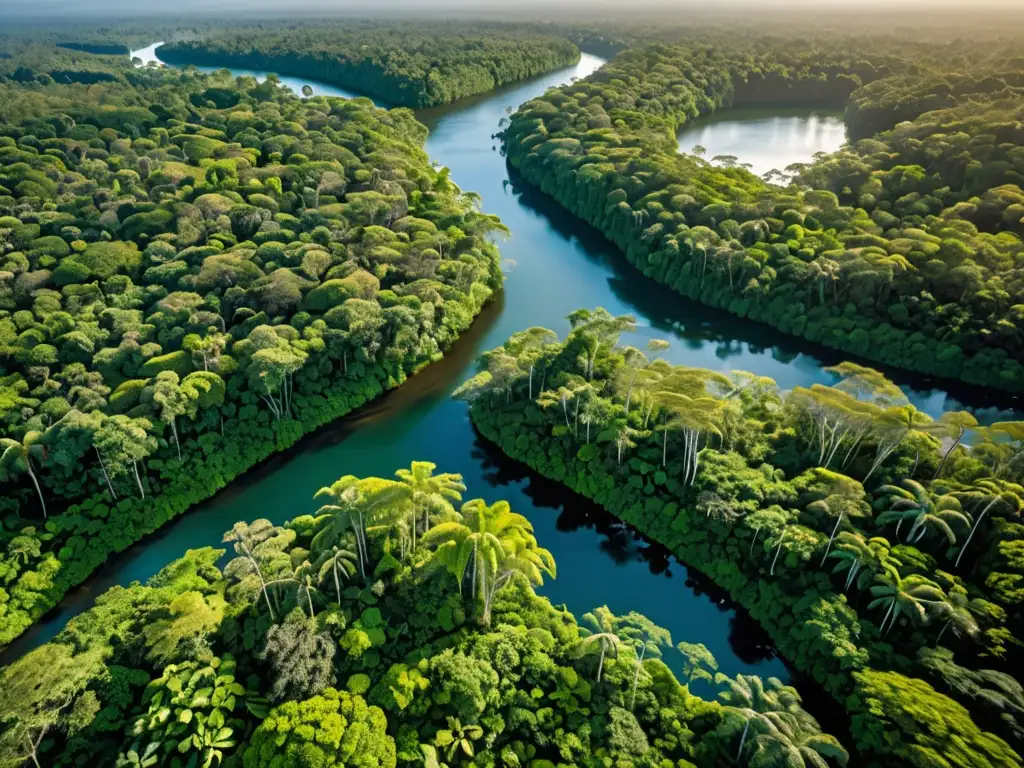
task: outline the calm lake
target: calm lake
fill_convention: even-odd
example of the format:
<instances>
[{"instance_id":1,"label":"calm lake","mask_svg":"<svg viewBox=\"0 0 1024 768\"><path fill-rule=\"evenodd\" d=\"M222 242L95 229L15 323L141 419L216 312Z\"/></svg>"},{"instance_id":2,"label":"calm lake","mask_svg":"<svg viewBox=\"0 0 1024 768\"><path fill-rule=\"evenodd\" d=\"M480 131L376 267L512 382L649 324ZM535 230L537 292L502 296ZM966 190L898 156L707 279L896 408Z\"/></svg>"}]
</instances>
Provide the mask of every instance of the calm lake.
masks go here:
<instances>
[{"instance_id":1,"label":"calm lake","mask_svg":"<svg viewBox=\"0 0 1024 768\"><path fill-rule=\"evenodd\" d=\"M480 352L498 345L514 332L536 324L566 332L565 316L575 308L603 306L615 314L631 313L638 319L638 331L628 342L639 346L652 337L671 339L669 360L721 370L742 369L773 377L785 388L832 380L823 368L841 361L840 355L778 335L769 329L689 302L636 273L605 239L535 191L514 182L491 136L506 112L551 87L587 75L604 63L600 58L585 54L577 66L418 115L431 130L426 147L432 159L449 167L457 184L482 195L484 211L498 214L513 234L501 247L507 263L507 286L444 359L365 409L318 432L115 559L7 650L6 661L48 640L107 588L145 580L190 548L219 544L223 533L237 520L267 517L276 523L317 509L312 494L344 474L387 476L414 460L433 460L442 471L462 473L471 495L505 500L532 521L541 544L551 550L558 564L558 577L539 591L579 615L605 603L614 613L641 612L672 632L673 640L705 643L717 657L723 672L789 676L763 631L701 577L590 504L540 478L481 443L468 421L466 406L449 398L453 389L475 372L474 360ZM934 414L966 403L988 419L999 413L983 394L965 386L952 393L917 377L891 373L918 406ZM735 144L730 151L741 159L762 153L765 137L743 128L746 144ZM339 88L284 76L282 80L296 90L309 83L319 95L352 96ZM807 159L820 147L817 143L796 159ZM154 47L133 54L145 60ZM665 659L678 670L678 657ZM1006 397L998 405L1013 406Z\"/></svg>"},{"instance_id":2,"label":"calm lake","mask_svg":"<svg viewBox=\"0 0 1024 768\"><path fill-rule=\"evenodd\" d=\"M705 159L711 160L717 156L732 156L741 164L749 164L751 172L760 176L774 169L784 171L790 164L807 162L818 152L835 152L846 141L846 132L841 113L803 109L779 110L768 108L730 109L696 120L684 127L677 136L680 151L689 153L696 145L706 149Z\"/></svg>"}]
</instances>

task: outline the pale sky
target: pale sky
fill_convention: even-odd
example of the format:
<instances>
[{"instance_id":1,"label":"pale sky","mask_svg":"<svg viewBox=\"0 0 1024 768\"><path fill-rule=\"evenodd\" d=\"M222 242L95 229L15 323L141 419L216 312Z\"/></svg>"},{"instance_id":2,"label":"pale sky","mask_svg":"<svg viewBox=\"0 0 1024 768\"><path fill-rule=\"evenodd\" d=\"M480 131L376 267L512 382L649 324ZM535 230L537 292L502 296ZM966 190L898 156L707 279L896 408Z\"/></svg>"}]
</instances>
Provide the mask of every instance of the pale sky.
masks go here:
<instances>
[{"instance_id":1,"label":"pale sky","mask_svg":"<svg viewBox=\"0 0 1024 768\"><path fill-rule=\"evenodd\" d=\"M64 19L94 16L111 17L180 16L188 13L210 15L244 12L250 15L261 13L300 14L362 13L376 15L387 9L400 10L424 15L433 12L456 12L467 15L491 16L506 13L510 15L552 16L565 14L581 15L588 10L603 13L628 10L630 17L636 19L636 7L617 0L459 0L177 0L167 3L129 0L0 0L0 16L59 16ZM821 17L829 11L923 9L961 10L974 14L984 8L1004 10L1022 10L1024 0L645 0L644 5L651 10L678 10L721 12L734 8L760 11L783 8L803 9Z\"/></svg>"}]
</instances>

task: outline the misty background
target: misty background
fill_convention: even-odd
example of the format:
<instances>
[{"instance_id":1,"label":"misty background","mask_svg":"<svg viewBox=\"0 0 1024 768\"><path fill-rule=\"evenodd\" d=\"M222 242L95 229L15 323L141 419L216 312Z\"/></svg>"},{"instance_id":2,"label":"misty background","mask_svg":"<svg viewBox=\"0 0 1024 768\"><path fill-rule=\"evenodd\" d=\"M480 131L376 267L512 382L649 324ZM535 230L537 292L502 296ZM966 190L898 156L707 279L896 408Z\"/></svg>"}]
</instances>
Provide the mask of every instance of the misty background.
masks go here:
<instances>
[{"instance_id":1,"label":"misty background","mask_svg":"<svg viewBox=\"0 0 1024 768\"><path fill-rule=\"evenodd\" d=\"M743 12L797 13L818 16L833 14L856 16L862 19L865 14L890 17L905 12L920 13L925 7L937 15L977 14L981 12L1009 13L1024 18L1024 2L1020 0L713 0L646 0L638 11L637 4L611 0L500 0L493 2L471 0L296 0L177 0L173 2L141 4L138 0L0 0L0 19L40 20L75 22L89 19L119 21L158 17L170 20L190 17L216 17L246 15L252 17L352 16L371 17L393 17L440 16L537 20L571 17L585 22L619 17L641 22L648 16L664 18L673 14L698 14L703 17L721 16Z\"/></svg>"}]
</instances>

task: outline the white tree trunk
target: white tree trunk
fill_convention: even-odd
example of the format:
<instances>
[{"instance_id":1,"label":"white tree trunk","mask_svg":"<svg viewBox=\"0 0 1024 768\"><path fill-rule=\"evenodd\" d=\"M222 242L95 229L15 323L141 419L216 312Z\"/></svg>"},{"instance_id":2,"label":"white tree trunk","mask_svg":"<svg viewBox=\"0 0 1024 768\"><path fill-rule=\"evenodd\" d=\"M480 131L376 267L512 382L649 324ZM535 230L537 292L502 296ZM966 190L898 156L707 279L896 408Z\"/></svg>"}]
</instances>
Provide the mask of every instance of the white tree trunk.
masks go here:
<instances>
[{"instance_id":1,"label":"white tree trunk","mask_svg":"<svg viewBox=\"0 0 1024 768\"><path fill-rule=\"evenodd\" d=\"M34 471L33 471L30 457L26 456L26 464L28 473L35 487L41 504L44 519L48 519L48 514L44 497L39 483Z\"/></svg>"}]
</instances>

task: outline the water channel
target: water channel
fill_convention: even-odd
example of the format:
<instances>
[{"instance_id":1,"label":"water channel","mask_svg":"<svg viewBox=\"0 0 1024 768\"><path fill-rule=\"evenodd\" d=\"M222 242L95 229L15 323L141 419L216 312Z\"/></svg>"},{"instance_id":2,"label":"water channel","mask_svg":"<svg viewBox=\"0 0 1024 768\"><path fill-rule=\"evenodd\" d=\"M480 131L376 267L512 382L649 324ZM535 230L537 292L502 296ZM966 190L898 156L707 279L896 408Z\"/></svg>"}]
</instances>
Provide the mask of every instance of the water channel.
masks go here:
<instances>
[{"instance_id":1,"label":"water channel","mask_svg":"<svg viewBox=\"0 0 1024 768\"><path fill-rule=\"evenodd\" d=\"M565 332L565 316L575 308L603 306L614 314L633 313L639 322L635 337L626 341L639 346L652 337L671 339L671 361L723 370L742 369L773 377L785 388L832 380L823 368L841 361L841 356L777 334L769 329L687 301L636 273L598 233L578 222L539 193L514 182L491 136L506 112L550 87L593 72L604 60L585 54L577 66L418 115L431 131L425 147L433 160L449 167L458 185L482 194L484 210L498 214L513 234L501 247L508 266L506 287L444 359L361 411L326 428L232 484L227 490L118 556L7 650L5 662L48 640L107 588L145 580L190 548L220 544L222 533L238 520L266 517L277 523L314 510L313 493L344 474L387 476L414 460L430 459L443 471L461 472L472 497L503 498L533 522L540 543L554 553L560 575L539 590L557 604L564 604L578 616L605 603L615 614L637 610L671 631L674 641L703 642L716 656L723 672L789 676L764 632L705 579L590 504L508 460L481 441L472 428L464 405L449 398L452 390L474 372L474 358L520 329L539 324ZM954 390L890 371L914 403L934 415L947 408L969 406L985 418L986 395L965 386ZM320 95L353 96L336 87L284 76L281 81L298 91L307 83ZM746 147L737 146L732 153L743 159ZM153 47L132 54L153 57Z\"/></svg>"}]
</instances>

